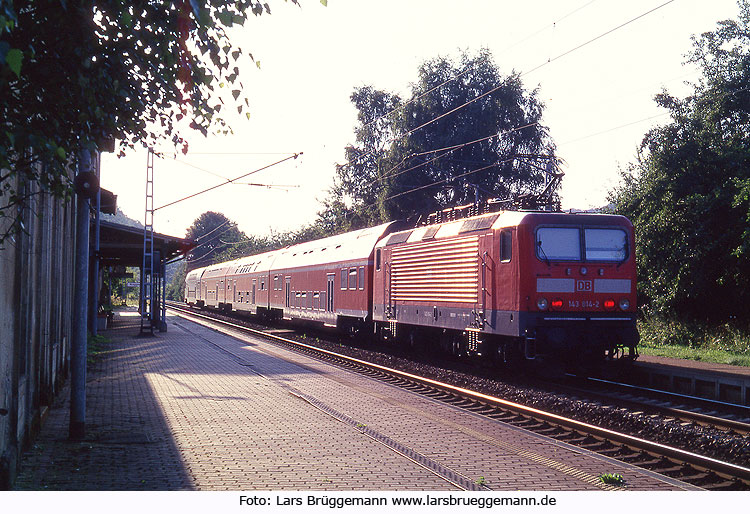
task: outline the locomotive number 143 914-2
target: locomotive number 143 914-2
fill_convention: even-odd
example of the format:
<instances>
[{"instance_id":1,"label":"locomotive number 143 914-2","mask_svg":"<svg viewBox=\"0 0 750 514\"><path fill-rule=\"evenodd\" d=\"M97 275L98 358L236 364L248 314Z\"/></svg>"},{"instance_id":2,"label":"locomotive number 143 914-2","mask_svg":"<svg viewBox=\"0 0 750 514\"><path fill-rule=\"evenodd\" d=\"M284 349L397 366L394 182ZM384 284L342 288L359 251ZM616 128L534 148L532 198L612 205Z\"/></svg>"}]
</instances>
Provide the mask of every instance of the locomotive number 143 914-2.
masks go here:
<instances>
[{"instance_id":1,"label":"locomotive number 143 914-2","mask_svg":"<svg viewBox=\"0 0 750 514\"><path fill-rule=\"evenodd\" d=\"M600 301L596 300L568 300L568 307L572 309L584 308L585 309L596 309L600 307Z\"/></svg>"}]
</instances>

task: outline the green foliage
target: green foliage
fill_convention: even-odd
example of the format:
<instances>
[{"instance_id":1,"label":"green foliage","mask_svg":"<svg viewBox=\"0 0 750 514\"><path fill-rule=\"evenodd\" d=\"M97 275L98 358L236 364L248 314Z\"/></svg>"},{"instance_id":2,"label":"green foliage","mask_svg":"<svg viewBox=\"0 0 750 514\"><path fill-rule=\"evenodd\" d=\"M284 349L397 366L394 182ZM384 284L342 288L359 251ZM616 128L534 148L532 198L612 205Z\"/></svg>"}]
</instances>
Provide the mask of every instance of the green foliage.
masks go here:
<instances>
[{"instance_id":1,"label":"green foliage","mask_svg":"<svg viewBox=\"0 0 750 514\"><path fill-rule=\"evenodd\" d=\"M321 224L310 224L295 231L283 232L273 232L267 237L248 236L237 228L236 223L220 213L207 211L196 219L186 233L186 238L198 243L197 247L188 253L184 268L180 268L174 275L168 289L171 299L181 300L185 274L194 269L247 256L261 253L291 245L325 237L332 234Z\"/></svg>"},{"instance_id":2,"label":"green foliage","mask_svg":"<svg viewBox=\"0 0 750 514\"><path fill-rule=\"evenodd\" d=\"M463 52L456 61L441 57L423 63L418 70L418 80L412 84L409 100L368 86L357 88L350 97L358 112L356 143L346 147L346 163L337 166L337 178L320 219L323 224L354 228L472 202L477 188L486 196L502 198L537 191L544 181L543 170L548 161L556 162L554 145L541 121L543 105L537 100L537 91L525 92L518 74L501 75L487 49L473 56Z\"/></svg>"},{"instance_id":3,"label":"green foliage","mask_svg":"<svg viewBox=\"0 0 750 514\"><path fill-rule=\"evenodd\" d=\"M599 476L600 482L610 485L616 485L621 486L625 484L625 480L620 474L614 473L604 473Z\"/></svg>"},{"instance_id":4,"label":"green foliage","mask_svg":"<svg viewBox=\"0 0 750 514\"><path fill-rule=\"evenodd\" d=\"M694 51L689 60L702 65L703 75L693 94L684 99L677 99L664 92L656 97L657 103L671 111L672 123L649 132L644 139L638 161L623 173L623 183L610 195L616 211L629 217L636 227L640 302L645 307L645 314L716 323L750 321L750 204L750 91L747 86L750 81L750 11L747 0L742 0L740 20L720 22L717 30L694 38Z\"/></svg>"},{"instance_id":5,"label":"green foliage","mask_svg":"<svg viewBox=\"0 0 750 514\"><path fill-rule=\"evenodd\" d=\"M724 363L745 366L750 366L750 326L738 326L734 323L725 323L717 325L709 325L655 317L648 317L638 321L638 328L641 338L639 351L644 354Z\"/></svg>"},{"instance_id":6,"label":"green foliage","mask_svg":"<svg viewBox=\"0 0 750 514\"><path fill-rule=\"evenodd\" d=\"M14 217L14 208L25 200L16 190L15 176L40 184L45 191L58 195L70 193L71 185L67 169L80 149L101 149L115 139L120 140L122 149L138 145L152 147L161 141L171 142L177 148L187 149L182 133L189 128L204 133L230 131L222 114L223 99L216 95L220 87L233 85L236 91L244 91L239 68L255 61L252 55L231 43L228 31L245 23L250 16L271 12L268 4L255 0L228 2L213 0L130 2L99 0L84 2L0 0L0 171L0 195L7 195L0 217ZM249 99L237 93L232 101L240 113L249 106Z\"/></svg>"},{"instance_id":7,"label":"green foliage","mask_svg":"<svg viewBox=\"0 0 750 514\"><path fill-rule=\"evenodd\" d=\"M169 278L166 287L165 295L168 300L177 301L183 301L184 297L186 270L186 263L184 261L173 264L176 268L170 281Z\"/></svg>"},{"instance_id":8,"label":"green foliage","mask_svg":"<svg viewBox=\"0 0 750 514\"><path fill-rule=\"evenodd\" d=\"M109 338L100 334L94 336L89 333L87 335L87 364L93 364L104 350L104 346L111 342Z\"/></svg>"},{"instance_id":9,"label":"green foliage","mask_svg":"<svg viewBox=\"0 0 750 514\"><path fill-rule=\"evenodd\" d=\"M196 242L199 245L188 253L186 264L186 272L205 266L228 259L219 256L237 242L243 241L247 237L236 226L234 222L221 213L207 211L199 216L187 230L186 238Z\"/></svg>"}]
</instances>

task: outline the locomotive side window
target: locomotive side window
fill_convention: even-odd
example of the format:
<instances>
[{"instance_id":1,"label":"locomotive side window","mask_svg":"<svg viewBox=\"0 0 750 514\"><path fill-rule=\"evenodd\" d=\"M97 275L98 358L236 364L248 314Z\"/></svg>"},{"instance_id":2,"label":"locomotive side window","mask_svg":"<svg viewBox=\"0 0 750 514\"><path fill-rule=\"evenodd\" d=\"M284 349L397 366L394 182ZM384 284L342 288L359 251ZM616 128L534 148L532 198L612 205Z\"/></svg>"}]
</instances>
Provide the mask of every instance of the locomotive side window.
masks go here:
<instances>
[{"instance_id":1,"label":"locomotive side window","mask_svg":"<svg viewBox=\"0 0 750 514\"><path fill-rule=\"evenodd\" d=\"M379 271L381 270L381 250L379 247L376 251L376 270Z\"/></svg>"},{"instance_id":2,"label":"locomotive side window","mask_svg":"<svg viewBox=\"0 0 750 514\"><path fill-rule=\"evenodd\" d=\"M545 261L554 260L577 261L581 261L580 236L580 231L578 228L556 227L540 227L536 233L536 253L538 258Z\"/></svg>"},{"instance_id":3,"label":"locomotive side window","mask_svg":"<svg viewBox=\"0 0 750 514\"><path fill-rule=\"evenodd\" d=\"M586 260L619 262L624 261L627 257L627 235L625 231L620 229L600 229L584 228L585 250L585 256Z\"/></svg>"},{"instance_id":4,"label":"locomotive side window","mask_svg":"<svg viewBox=\"0 0 750 514\"><path fill-rule=\"evenodd\" d=\"M359 284L359 289L363 291L365 284L365 269L362 265L362 267L359 267L359 276L358 280Z\"/></svg>"},{"instance_id":5,"label":"locomotive side window","mask_svg":"<svg viewBox=\"0 0 750 514\"><path fill-rule=\"evenodd\" d=\"M502 230L500 236L500 262L510 262L512 258L512 234L511 230Z\"/></svg>"},{"instance_id":6,"label":"locomotive side window","mask_svg":"<svg viewBox=\"0 0 750 514\"><path fill-rule=\"evenodd\" d=\"M345 268L341 270L340 283L340 287L343 291L347 289L347 284L348 270Z\"/></svg>"},{"instance_id":7,"label":"locomotive side window","mask_svg":"<svg viewBox=\"0 0 750 514\"><path fill-rule=\"evenodd\" d=\"M348 287L351 290L356 290L357 288L357 268L350 268L349 272Z\"/></svg>"}]
</instances>

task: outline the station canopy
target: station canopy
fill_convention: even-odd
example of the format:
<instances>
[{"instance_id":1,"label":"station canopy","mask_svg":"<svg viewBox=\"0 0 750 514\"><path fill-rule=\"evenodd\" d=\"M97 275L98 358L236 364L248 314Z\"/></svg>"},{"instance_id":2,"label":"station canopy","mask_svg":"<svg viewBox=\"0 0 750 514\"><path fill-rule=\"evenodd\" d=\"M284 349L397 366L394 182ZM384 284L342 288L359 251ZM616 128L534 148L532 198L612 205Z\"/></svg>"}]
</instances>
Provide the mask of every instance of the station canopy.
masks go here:
<instances>
[{"instance_id":1,"label":"station canopy","mask_svg":"<svg viewBox=\"0 0 750 514\"><path fill-rule=\"evenodd\" d=\"M130 226L102 220L100 224L100 247L99 254L101 266L118 266L141 267L143 263L144 241L144 228L135 226ZM168 262L178 259L195 247L196 243L192 240L154 233L153 237L154 251L158 253L161 262ZM93 244L93 234L90 240Z\"/></svg>"}]
</instances>

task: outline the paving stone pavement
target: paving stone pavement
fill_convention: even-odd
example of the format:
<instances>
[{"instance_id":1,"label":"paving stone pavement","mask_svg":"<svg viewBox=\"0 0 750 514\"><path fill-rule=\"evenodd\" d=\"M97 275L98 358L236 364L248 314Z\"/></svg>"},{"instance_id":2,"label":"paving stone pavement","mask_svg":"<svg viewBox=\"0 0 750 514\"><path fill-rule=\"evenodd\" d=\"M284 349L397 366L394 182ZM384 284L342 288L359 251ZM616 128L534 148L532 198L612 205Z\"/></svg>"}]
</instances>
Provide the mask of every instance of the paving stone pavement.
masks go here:
<instances>
[{"instance_id":1,"label":"paving stone pavement","mask_svg":"<svg viewBox=\"0 0 750 514\"><path fill-rule=\"evenodd\" d=\"M626 477L628 490L682 490L691 486L498 423L293 353L248 336L231 337L170 315L168 332L149 337L136 337L138 317L121 316L105 335L111 340L87 374L87 436L83 442L68 441L69 392L65 391L49 411L38 439L23 457L15 490L456 490L460 488L483 490L592 490L613 489L598 482L600 473L619 473Z\"/></svg>"}]
</instances>

